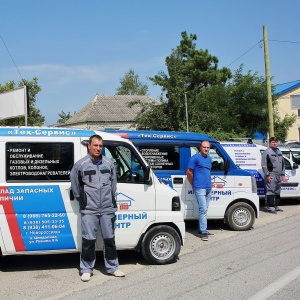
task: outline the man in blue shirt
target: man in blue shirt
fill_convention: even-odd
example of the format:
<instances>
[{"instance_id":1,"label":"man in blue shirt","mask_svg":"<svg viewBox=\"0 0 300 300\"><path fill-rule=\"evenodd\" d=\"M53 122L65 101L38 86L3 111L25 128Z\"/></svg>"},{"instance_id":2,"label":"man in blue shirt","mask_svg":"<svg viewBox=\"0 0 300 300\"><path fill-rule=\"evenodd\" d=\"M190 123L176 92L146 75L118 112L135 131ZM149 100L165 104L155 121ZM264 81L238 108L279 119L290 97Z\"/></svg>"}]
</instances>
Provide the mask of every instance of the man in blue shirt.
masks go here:
<instances>
[{"instance_id":1,"label":"man in blue shirt","mask_svg":"<svg viewBox=\"0 0 300 300\"><path fill-rule=\"evenodd\" d=\"M203 140L205 141L200 142L200 152L195 154L190 159L187 170L187 178L194 190L195 195L199 205L199 217L198 232L201 236L203 241L208 241L208 236L214 236L214 234L208 232L207 227L207 212L209 204L211 197L211 191L212 187L211 182L211 171L212 161L209 155L210 145L209 141Z\"/></svg>"}]
</instances>

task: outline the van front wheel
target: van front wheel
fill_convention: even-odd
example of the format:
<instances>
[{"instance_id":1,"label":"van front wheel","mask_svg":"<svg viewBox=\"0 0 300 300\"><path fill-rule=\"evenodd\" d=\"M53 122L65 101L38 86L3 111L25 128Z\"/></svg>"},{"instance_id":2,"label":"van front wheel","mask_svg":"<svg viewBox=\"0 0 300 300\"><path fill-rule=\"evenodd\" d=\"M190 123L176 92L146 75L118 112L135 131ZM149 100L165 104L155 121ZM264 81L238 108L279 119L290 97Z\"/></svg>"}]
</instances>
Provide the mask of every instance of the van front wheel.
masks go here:
<instances>
[{"instance_id":1,"label":"van front wheel","mask_svg":"<svg viewBox=\"0 0 300 300\"><path fill-rule=\"evenodd\" d=\"M181 241L179 236L176 230L169 226L164 225L160 225L150 229L145 235L142 242L142 253L144 258L151 264L167 264L175 261L179 254L181 247Z\"/></svg>"},{"instance_id":2,"label":"van front wheel","mask_svg":"<svg viewBox=\"0 0 300 300\"><path fill-rule=\"evenodd\" d=\"M237 231L243 231L248 230L253 226L255 219L255 214L254 210L249 204L241 202L233 204L231 207L229 207L226 213L226 222L231 229Z\"/></svg>"}]
</instances>

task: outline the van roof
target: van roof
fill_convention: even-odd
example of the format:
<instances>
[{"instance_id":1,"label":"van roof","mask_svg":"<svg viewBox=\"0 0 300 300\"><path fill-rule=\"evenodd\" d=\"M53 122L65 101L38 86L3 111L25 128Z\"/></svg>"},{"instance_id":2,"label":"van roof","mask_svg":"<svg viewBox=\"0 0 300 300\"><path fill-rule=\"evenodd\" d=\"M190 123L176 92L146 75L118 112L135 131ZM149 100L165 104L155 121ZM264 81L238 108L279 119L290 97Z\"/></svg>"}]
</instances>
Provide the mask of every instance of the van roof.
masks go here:
<instances>
[{"instance_id":1,"label":"van roof","mask_svg":"<svg viewBox=\"0 0 300 300\"><path fill-rule=\"evenodd\" d=\"M99 134L104 140L122 140L122 138L107 132L103 131L92 130L78 129L69 128L43 127L18 126L0 126L0 136L15 137L30 137L34 138L41 137L54 137L58 138L69 137L89 137L95 134Z\"/></svg>"},{"instance_id":2,"label":"van roof","mask_svg":"<svg viewBox=\"0 0 300 300\"><path fill-rule=\"evenodd\" d=\"M265 146L253 143L238 142L225 141L221 141L220 144L224 147L246 147L257 148L261 150L264 150L268 148Z\"/></svg>"},{"instance_id":3,"label":"van roof","mask_svg":"<svg viewBox=\"0 0 300 300\"><path fill-rule=\"evenodd\" d=\"M200 142L198 141L206 140L210 142L217 142L214 138L208 135L200 133L188 132L165 131L158 131L136 130L105 130L106 132L110 132L121 136L128 139L152 140L178 140L195 141Z\"/></svg>"}]
</instances>

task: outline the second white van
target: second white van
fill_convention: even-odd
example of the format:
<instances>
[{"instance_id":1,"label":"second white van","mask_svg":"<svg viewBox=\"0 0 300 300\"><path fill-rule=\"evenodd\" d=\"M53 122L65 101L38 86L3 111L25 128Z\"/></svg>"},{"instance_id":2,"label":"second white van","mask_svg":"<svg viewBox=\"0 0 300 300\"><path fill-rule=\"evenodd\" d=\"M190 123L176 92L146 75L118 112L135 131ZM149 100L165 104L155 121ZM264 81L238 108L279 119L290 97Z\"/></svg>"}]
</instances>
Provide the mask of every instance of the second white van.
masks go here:
<instances>
[{"instance_id":1,"label":"second white van","mask_svg":"<svg viewBox=\"0 0 300 300\"><path fill-rule=\"evenodd\" d=\"M246 170L255 176L257 184L257 191L260 198L265 198L265 188L264 175L261 166L261 158L262 152L268 147L264 146L255 144L239 142L221 142L221 144L236 164L238 166L242 169ZM297 164L290 159L283 155L285 167L285 177L287 178L287 182L282 182L281 198L300 198L300 170Z\"/></svg>"}]
</instances>

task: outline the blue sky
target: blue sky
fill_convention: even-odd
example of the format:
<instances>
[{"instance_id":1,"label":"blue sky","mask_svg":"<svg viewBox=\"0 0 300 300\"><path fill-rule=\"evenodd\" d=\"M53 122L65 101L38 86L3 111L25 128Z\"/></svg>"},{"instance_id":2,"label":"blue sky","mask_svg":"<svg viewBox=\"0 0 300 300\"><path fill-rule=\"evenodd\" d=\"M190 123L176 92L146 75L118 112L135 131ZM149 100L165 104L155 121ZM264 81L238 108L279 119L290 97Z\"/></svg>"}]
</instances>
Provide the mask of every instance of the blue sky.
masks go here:
<instances>
[{"instance_id":1,"label":"blue sky","mask_svg":"<svg viewBox=\"0 0 300 300\"><path fill-rule=\"evenodd\" d=\"M13 80L17 83L21 80L19 73L27 80L37 77L42 90L37 96L37 107L46 118L45 125L55 124L61 111L70 112L78 111L97 94L114 94L124 74L131 68L138 74L141 81L148 84L150 97L157 99L160 94L160 88L151 84L147 77L156 75L160 70L165 71L165 59L179 44L182 31L197 35L197 49L207 49L209 53L218 57L220 67L229 67L233 71L244 63L244 71L257 71L259 75L265 76L264 56L263 37L263 25L267 26L269 43L270 72L275 84L300 80L300 38L299 34L300 22L300 0L253 0L249 1L243 0L188 0L184 1L172 0L112 0L108 1L94 0L54 0L48 1L36 0L26 1L16 0L2 1L0 7L0 42L0 84Z\"/></svg>"}]
</instances>

